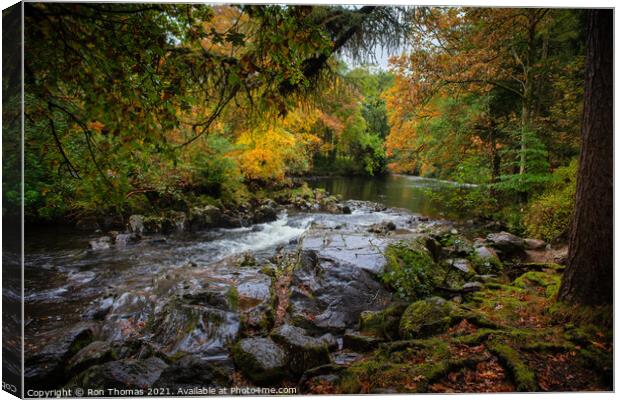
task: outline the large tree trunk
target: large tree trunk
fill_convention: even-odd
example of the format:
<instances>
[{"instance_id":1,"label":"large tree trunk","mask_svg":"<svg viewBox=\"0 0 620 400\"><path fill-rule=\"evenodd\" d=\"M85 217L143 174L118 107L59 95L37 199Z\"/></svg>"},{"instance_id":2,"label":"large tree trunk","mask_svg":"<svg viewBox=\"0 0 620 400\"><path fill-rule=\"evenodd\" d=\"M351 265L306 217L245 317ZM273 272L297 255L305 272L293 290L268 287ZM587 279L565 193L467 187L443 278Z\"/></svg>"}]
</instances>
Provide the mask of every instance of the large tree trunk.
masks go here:
<instances>
[{"instance_id":1,"label":"large tree trunk","mask_svg":"<svg viewBox=\"0 0 620 400\"><path fill-rule=\"evenodd\" d=\"M612 10L588 10L588 25L586 63L585 99L581 133L582 141L575 208L569 244L568 262L560 288L559 299L571 303L590 305L611 304L613 297L613 15Z\"/></svg>"}]
</instances>

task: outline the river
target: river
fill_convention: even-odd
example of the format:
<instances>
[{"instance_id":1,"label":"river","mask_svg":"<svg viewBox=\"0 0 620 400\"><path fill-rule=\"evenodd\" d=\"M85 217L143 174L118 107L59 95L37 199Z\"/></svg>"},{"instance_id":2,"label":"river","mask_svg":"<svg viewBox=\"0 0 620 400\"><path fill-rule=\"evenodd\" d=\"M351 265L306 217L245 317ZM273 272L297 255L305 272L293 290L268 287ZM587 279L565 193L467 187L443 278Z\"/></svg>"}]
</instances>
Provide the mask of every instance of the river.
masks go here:
<instances>
[{"instance_id":1,"label":"river","mask_svg":"<svg viewBox=\"0 0 620 400\"><path fill-rule=\"evenodd\" d=\"M324 233L303 240L303 246L321 251L338 262L356 266L363 272L354 271L341 282L335 276L333 285L347 287L351 276L378 272L383 261L382 250L388 242L383 237L368 233L368 226L390 220L399 228L415 230L417 222L410 212L397 209L379 210L362 202L351 202L352 213L346 215L315 212L282 211L276 221L236 229L215 229L189 234L148 237L135 244L104 250L89 250L88 242L102 234L78 232L61 228L26 230L25 295L25 334L27 355L43 354L46 365L57 356L57 363L66 363L58 346L58 338L69 336L86 321L95 321L97 339L110 342L140 338L154 343L159 350L171 356L180 352L198 354L205 360L229 360L230 343L239 335L243 318L262 317L270 300L272 280L264 268L272 268L274 255L296 249L312 227L318 232L338 233L330 239L333 247L327 244ZM312 180L311 186L323 188L346 199L372 201L431 217L444 215L439 202L429 194L428 188L441 192L458 187L451 183L403 176L390 176L376 179L338 178ZM29 362L27 357L26 368L32 379L51 379L37 360ZM325 324L327 330L349 322L334 321L333 316ZM249 253L254 260L246 266L241 260ZM234 286L235 307L231 306L231 290ZM371 278L364 276L356 280L364 278L372 285Z\"/></svg>"},{"instance_id":2,"label":"river","mask_svg":"<svg viewBox=\"0 0 620 400\"><path fill-rule=\"evenodd\" d=\"M309 185L314 188L322 188L335 195L340 195L344 199L352 199L382 203L388 207L403 208L415 213L434 218L442 218L447 216L454 219L456 217L446 205L445 199L457 190L465 190L474 186L473 185L407 175L394 174L381 177L372 178L362 177L334 177L316 178L308 180Z\"/></svg>"}]
</instances>

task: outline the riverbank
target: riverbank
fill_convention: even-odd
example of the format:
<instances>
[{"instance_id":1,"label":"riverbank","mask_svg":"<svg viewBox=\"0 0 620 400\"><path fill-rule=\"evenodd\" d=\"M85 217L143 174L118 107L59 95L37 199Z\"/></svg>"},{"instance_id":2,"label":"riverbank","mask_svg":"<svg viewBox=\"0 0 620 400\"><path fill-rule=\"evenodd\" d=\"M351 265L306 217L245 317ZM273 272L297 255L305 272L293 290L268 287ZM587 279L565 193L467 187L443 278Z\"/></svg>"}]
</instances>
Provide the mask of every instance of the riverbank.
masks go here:
<instances>
[{"instance_id":1,"label":"riverbank","mask_svg":"<svg viewBox=\"0 0 620 400\"><path fill-rule=\"evenodd\" d=\"M562 254L557 248L555 263L529 263L533 255L549 254L544 242L523 239L483 227L436 220L373 203L356 201L334 202L337 207L323 211L320 204L306 199L302 210L291 207L278 213L275 221L233 228L217 228L166 235L141 231L141 239L87 251L84 237L80 249L33 252L24 271L30 283L26 307L27 385L39 388L77 387L90 388L166 387L173 391L198 385L218 387L265 385L299 387L299 393L379 393L421 391L604 390L611 386L607 377L611 367L611 333L585 320L567 323L572 316L553 301L562 269ZM564 384L556 380L560 370L581 377ZM552 375L540 368L555 359Z\"/></svg>"}]
</instances>

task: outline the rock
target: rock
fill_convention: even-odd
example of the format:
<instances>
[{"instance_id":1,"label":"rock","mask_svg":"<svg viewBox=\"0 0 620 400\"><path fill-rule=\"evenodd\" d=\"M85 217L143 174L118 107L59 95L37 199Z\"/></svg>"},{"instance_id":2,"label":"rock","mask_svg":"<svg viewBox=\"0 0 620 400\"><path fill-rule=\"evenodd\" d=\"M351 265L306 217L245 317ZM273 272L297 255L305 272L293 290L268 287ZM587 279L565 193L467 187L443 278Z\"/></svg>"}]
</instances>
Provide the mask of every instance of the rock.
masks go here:
<instances>
[{"instance_id":1,"label":"rock","mask_svg":"<svg viewBox=\"0 0 620 400\"><path fill-rule=\"evenodd\" d=\"M97 389L145 389L153 386L168 365L162 360L156 357L152 357L144 360L138 360L134 359L113 361L94 366L83 372L72 380L68 387L71 388L75 387Z\"/></svg>"},{"instance_id":2,"label":"rock","mask_svg":"<svg viewBox=\"0 0 620 400\"><path fill-rule=\"evenodd\" d=\"M547 245L545 241L537 239L527 238L524 241L525 248L529 250L541 250L545 249L546 245Z\"/></svg>"},{"instance_id":3,"label":"rock","mask_svg":"<svg viewBox=\"0 0 620 400\"><path fill-rule=\"evenodd\" d=\"M118 247L124 247L129 243L134 243L139 241L139 238L137 234L131 233L127 234L123 233L124 234L117 234L115 238L115 245Z\"/></svg>"},{"instance_id":4,"label":"rock","mask_svg":"<svg viewBox=\"0 0 620 400\"><path fill-rule=\"evenodd\" d=\"M324 365L305 371L299 381L301 386L314 386L313 383L320 383L316 380L322 381L326 381L331 383L335 382L339 379L338 375L344 368L341 366L333 363Z\"/></svg>"},{"instance_id":5,"label":"rock","mask_svg":"<svg viewBox=\"0 0 620 400\"><path fill-rule=\"evenodd\" d=\"M197 230L206 228L210 227L214 227L218 225L220 218L221 210L217 207L210 205L206 205L201 207L194 207L190 209L188 220L189 220L189 224L192 230Z\"/></svg>"},{"instance_id":6,"label":"rock","mask_svg":"<svg viewBox=\"0 0 620 400\"><path fill-rule=\"evenodd\" d=\"M554 262L561 265L566 265L568 258L568 249L566 249L561 252L557 254L554 258Z\"/></svg>"},{"instance_id":7,"label":"rock","mask_svg":"<svg viewBox=\"0 0 620 400\"><path fill-rule=\"evenodd\" d=\"M337 198L333 196L326 196L328 197L323 197L319 202L320 210L330 213L334 214L338 214L342 212Z\"/></svg>"},{"instance_id":8,"label":"rock","mask_svg":"<svg viewBox=\"0 0 620 400\"><path fill-rule=\"evenodd\" d=\"M241 267L251 266L255 266L257 264L257 260L256 259L251 252L245 252L239 257L238 264Z\"/></svg>"},{"instance_id":9,"label":"rock","mask_svg":"<svg viewBox=\"0 0 620 400\"><path fill-rule=\"evenodd\" d=\"M288 369L287 364L287 357L284 349L269 338L247 338L239 341L233 348L232 354L236 365L242 372L246 376L254 382L258 384L276 384L287 376Z\"/></svg>"},{"instance_id":10,"label":"rock","mask_svg":"<svg viewBox=\"0 0 620 400\"><path fill-rule=\"evenodd\" d=\"M141 215L131 215L129 218L129 224L128 222L130 232L135 233L139 235L142 235L144 231L144 217Z\"/></svg>"},{"instance_id":11,"label":"rock","mask_svg":"<svg viewBox=\"0 0 620 400\"><path fill-rule=\"evenodd\" d=\"M318 338L318 340L324 343L327 347L329 351L333 351L338 350L339 346L338 341L336 337L330 333L326 333Z\"/></svg>"},{"instance_id":12,"label":"rock","mask_svg":"<svg viewBox=\"0 0 620 400\"><path fill-rule=\"evenodd\" d=\"M83 315L85 319L91 319L100 320L104 319L112 307L114 301L114 297L108 297L102 299L95 303L92 307L88 308Z\"/></svg>"},{"instance_id":13,"label":"rock","mask_svg":"<svg viewBox=\"0 0 620 400\"><path fill-rule=\"evenodd\" d=\"M484 287L483 283L477 282L468 282L463 285L462 290L464 292L474 292L482 290Z\"/></svg>"},{"instance_id":14,"label":"rock","mask_svg":"<svg viewBox=\"0 0 620 400\"><path fill-rule=\"evenodd\" d=\"M416 339L426 337L443 332L451 326L453 319L451 316L453 309L452 303L438 297L434 297L415 302L409 305L402 316L399 328L401 339Z\"/></svg>"},{"instance_id":15,"label":"rock","mask_svg":"<svg viewBox=\"0 0 620 400\"><path fill-rule=\"evenodd\" d=\"M363 352L367 352L373 350L378 347L380 343L384 342L384 339L374 336L350 330L347 330L344 335L343 340L343 346L348 349Z\"/></svg>"},{"instance_id":16,"label":"rock","mask_svg":"<svg viewBox=\"0 0 620 400\"><path fill-rule=\"evenodd\" d=\"M308 336L304 329L291 325L285 324L273 330L270 335L273 340L283 346L289 355L289 368L295 374L301 375L304 371L330 362L328 347L327 343L323 340Z\"/></svg>"},{"instance_id":17,"label":"rock","mask_svg":"<svg viewBox=\"0 0 620 400\"><path fill-rule=\"evenodd\" d=\"M199 356L191 355L186 355L166 368L162 371L158 380L154 383L153 387L162 388L169 388L175 394L180 389L188 389L205 386L219 388L231 386L231 379L225 368L220 367L214 362L210 360L203 360Z\"/></svg>"},{"instance_id":18,"label":"rock","mask_svg":"<svg viewBox=\"0 0 620 400\"><path fill-rule=\"evenodd\" d=\"M451 259L446 261L451 267L455 268L467 276L474 275L475 271L472 266L469 260L465 259Z\"/></svg>"},{"instance_id":19,"label":"rock","mask_svg":"<svg viewBox=\"0 0 620 400\"><path fill-rule=\"evenodd\" d=\"M149 216L143 217L143 229L144 233L152 234L170 232L169 222L166 218L160 215L151 215Z\"/></svg>"},{"instance_id":20,"label":"rock","mask_svg":"<svg viewBox=\"0 0 620 400\"><path fill-rule=\"evenodd\" d=\"M151 315L152 309L152 305L144 293L136 292L125 292L115 298L107 313L102 328L103 337L107 340L111 341L124 340L138 331L147 321Z\"/></svg>"},{"instance_id":21,"label":"rock","mask_svg":"<svg viewBox=\"0 0 620 400\"><path fill-rule=\"evenodd\" d=\"M235 341L239 333L240 327L239 313L209 306L192 304L176 304L172 301L154 314L152 325L152 342L159 347L160 351L168 356L172 356L180 352L187 353L200 353L212 355L224 355L228 353L228 343Z\"/></svg>"},{"instance_id":22,"label":"rock","mask_svg":"<svg viewBox=\"0 0 620 400\"><path fill-rule=\"evenodd\" d=\"M417 240L411 241L402 241L389 246L385 252L387 263L384 273L382 275L383 281L396 291L402 298L417 299L428 297L438 285L442 283L442 270L434 261L428 250Z\"/></svg>"},{"instance_id":23,"label":"rock","mask_svg":"<svg viewBox=\"0 0 620 400\"><path fill-rule=\"evenodd\" d=\"M112 241L110 237L108 236L105 236L89 241L90 248L93 250L105 250L110 248L111 246Z\"/></svg>"},{"instance_id":24,"label":"rock","mask_svg":"<svg viewBox=\"0 0 620 400\"><path fill-rule=\"evenodd\" d=\"M443 247L441 252L444 256L449 257L467 257L472 253L473 249L472 245L466 238L456 234L451 233L449 234L440 236L439 241ZM451 232L456 230L453 229Z\"/></svg>"},{"instance_id":25,"label":"rock","mask_svg":"<svg viewBox=\"0 0 620 400\"><path fill-rule=\"evenodd\" d=\"M64 382L65 377L64 370L68 360L76 354L81 349L90 343L94 338L96 326L92 323L81 323L74 326L61 329L50 333L50 339L47 345L39 349L28 349L28 357L25 362L24 378L28 387L44 387L57 386L59 382Z\"/></svg>"},{"instance_id":26,"label":"rock","mask_svg":"<svg viewBox=\"0 0 620 400\"><path fill-rule=\"evenodd\" d=\"M173 231L180 233L186 231L187 229L188 222L186 213L181 211L168 211L169 218Z\"/></svg>"},{"instance_id":27,"label":"rock","mask_svg":"<svg viewBox=\"0 0 620 400\"><path fill-rule=\"evenodd\" d=\"M262 205L257 209L255 210L253 220L254 223L262 223L269 222L273 221L277 219L278 212L276 204L272 202L273 203Z\"/></svg>"},{"instance_id":28,"label":"rock","mask_svg":"<svg viewBox=\"0 0 620 400\"><path fill-rule=\"evenodd\" d=\"M391 221L383 221L383 222L371 225L368 229L367 231L373 233L381 234L385 234L396 229L396 225Z\"/></svg>"},{"instance_id":29,"label":"rock","mask_svg":"<svg viewBox=\"0 0 620 400\"><path fill-rule=\"evenodd\" d=\"M301 254L301 263L293 272L290 300L290 310L294 324L315 332L326 332L339 333L348 328L356 328L359 322L360 312L367 310L379 310L384 308L391 298L390 294L382 285L374 279L374 275L352 263L343 262L324 255L319 258L317 252L305 249Z\"/></svg>"},{"instance_id":30,"label":"rock","mask_svg":"<svg viewBox=\"0 0 620 400\"><path fill-rule=\"evenodd\" d=\"M316 251L321 258L330 259L341 264L345 263L360 268L364 269L374 274L379 274L383 271L386 261L383 253L389 242L386 237L378 237L369 233L351 232L334 230L312 229L306 235L303 239L302 244L303 249Z\"/></svg>"},{"instance_id":31,"label":"rock","mask_svg":"<svg viewBox=\"0 0 620 400\"><path fill-rule=\"evenodd\" d=\"M476 271L481 274L495 274L502 270L503 266L495 250L489 247L485 246L475 247L472 261L474 264Z\"/></svg>"},{"instance_id":32,"label":"rock","mask_svg":"<svg viewBox=\"0 0 620 400\"><path fill-rule=\"evenodd\" d=\"M405 303L396 303L383 310L379 311L365 311L360 314L360 331L364 334L372 335L390 340L397 340L399 333L399 325L401 317L407 306Z\"/></svg>"},{"instance_id":33,"label":"rock","mask_svg":"<svg viewBox=\"0 0 620 400\"><path fill-rule=\"evenodd\" d=\"M66 369L68 375L74 375L75 373L83 371L97 364L101 364L109 361L113 361L114 359L112 346L108 342L100 341L95 341L83 348L68 361Z\"/></svg>"},{"instance_id":34,"label":"rock","mask_svg":"<svg viewBox=\"0 0 620 400\"><path fill-rule=\"evenodd\" d=\"M343 214L351 214L352 212L351 208L349 206L345 205L344 204L341 208L342 215Z\"/></svg>"},{"instance_id":35,"label":"rock","mask_svg":"<svg viewBox=\"0 0 620 400\"><path fill-rule=\"evenodd\" d=\"M441 255L441 246L439 242L432 237L430 236L424 236L419 239L419 242L423 244L430 253L435 261L438 261Z\"/></svg>"},{"instance_id":36,"label":"rock","mask_svg":"<svg viewBox=\"0 0 620 400\"><path fill-rule=\"evenodd\" d=\"M510 256L519 254L523 251L525 247L525 243L523 239L516 236L507 232L503 231L499 233L492 233L488 235L486 239L489 244L494 248L502 252L503 255Z\"/></svg>"}]
</instances>

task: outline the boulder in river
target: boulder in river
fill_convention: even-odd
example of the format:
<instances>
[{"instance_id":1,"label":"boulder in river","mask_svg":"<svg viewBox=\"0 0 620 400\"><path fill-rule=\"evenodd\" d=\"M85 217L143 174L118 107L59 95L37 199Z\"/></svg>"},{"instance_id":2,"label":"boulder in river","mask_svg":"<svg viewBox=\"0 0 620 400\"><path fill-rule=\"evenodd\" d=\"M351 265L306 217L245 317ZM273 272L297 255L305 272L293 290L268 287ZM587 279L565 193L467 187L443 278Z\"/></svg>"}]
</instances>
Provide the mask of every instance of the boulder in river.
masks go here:
<instances>
[{"instance_id":1,"label":"boulder in river","mask_svg":"<svg viewBox=\"0 0 620 400\"><path fill-rule=\"evenodd\" d=\"M180 211L169 211L168 216L173 232L181 233L186 231L188 226L187 213Z\"/></svg>"},{"instance_id":2,"label":"boulder in river","mask_svg":"<svg viewBox=\"0 0 620 400\"><path fill-rule=\"evenodd\" d=\"M253 223L264 223L273 221L277 219L278 212L276 204L272 201L265 204L261 205L254 211L253 216Z\"/></svg>"},{"instance_id":3,"label":"boulder in river","mask_svg":"<svg viewBox=\"0 0 620 400\"><path fill-rule=\"evenodd\" d=\"M99 238L89 241L89 245L92 250L105 250L110 248L112 244L112 239L108 236L104 236Z\"/></svg>"},{"instance_id":4,"label":"boulder in river","mask_svg":"<svg viewBox=\"0 0 620 400\"><path fill-rule=\"evenodd\" d=\"M199 206L194 207L190 210L188 220L190 226L192 230L197 230L217 226L219 222L221 211L219 208L212 205L206 205L201 207Z\"/></svg>"},{"instance_id":5,"label":"boulder in river","mask_svg":"<svg viewBox=\"0 0 620 400\"><path fill-rule=\"evenodd\" d=\"M236 365L242 372L246 376L255 383L268 385L277 383L287 376L288 372L286 352L282 347L269 338L260 338L246 338L239 341L233 347L233 357Z\"/></svg>"},{"instance_id":6,"label":"boulder in river","mask_svg":"<svg viewBox=\"0 0 620 400\"><path fill-rule=\"evenodd\" d=\"M137 234L131 233L120 233L116 235L115 239L115 243L116 247L124 247L128 244L130 243L134 243L139 241L139 237Z\"/></svg>"},{"instance_id":7,"label":"boulder in river","mask_svg":"<svg viewBox=\"0 0 620 400\"><path fill-rule=\"evenodd\" d=\"M383 222L371 225L368 229L368 232L380 234L387 234L388 232L396 230L396 226L393 221L383 221Z\"/></svg>"},{"instance_id":8,"label":"boulder in river","mask_svg":"<svg viewBox=\"0 0 620 400\"><path fill-rule=\"evenodd\" d=\"M128 227L130 232L135 233L139 235L142 235L144 231L144 217L141 215L136 215L131 215L129 218Z\"/></svg>"}]
</instances>

